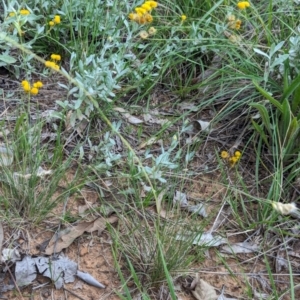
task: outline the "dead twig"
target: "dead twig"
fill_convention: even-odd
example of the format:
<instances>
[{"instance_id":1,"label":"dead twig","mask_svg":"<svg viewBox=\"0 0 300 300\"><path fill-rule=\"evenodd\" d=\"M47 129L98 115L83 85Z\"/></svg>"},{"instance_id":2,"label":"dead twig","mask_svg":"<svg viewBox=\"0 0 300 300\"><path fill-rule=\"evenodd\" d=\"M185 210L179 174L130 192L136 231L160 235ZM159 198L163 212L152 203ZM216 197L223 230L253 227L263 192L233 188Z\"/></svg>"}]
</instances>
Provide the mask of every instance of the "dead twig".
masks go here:
<instances>
[{"instance_id":1,"label":"dead twig","mask_svg":"<svg viewBox=\"0 0 300 300\"><path fill-rule=\"evenodd\" d=\"M73 292L69 290L64 287L63 286L64 291L68 292L79 299L84 300L86 300Z\"/></svg>"}]
</instances>

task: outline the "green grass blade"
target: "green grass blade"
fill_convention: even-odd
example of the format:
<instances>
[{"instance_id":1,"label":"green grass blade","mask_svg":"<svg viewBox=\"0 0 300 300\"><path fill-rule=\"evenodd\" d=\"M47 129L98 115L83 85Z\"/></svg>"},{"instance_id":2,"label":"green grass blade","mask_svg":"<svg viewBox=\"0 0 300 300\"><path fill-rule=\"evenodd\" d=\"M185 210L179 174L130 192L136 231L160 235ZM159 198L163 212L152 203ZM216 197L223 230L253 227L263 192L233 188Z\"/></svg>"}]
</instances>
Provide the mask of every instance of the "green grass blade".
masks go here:
<instances>
[{"instance_id":1,"label":"green grass blade","mask_svg":"<svg viewBox=\"0 0 300 300\"><path fill-rule=\"evenodd\" d=\"M281 106L280 102L275 99L265 90L261 87L260 87L256 81L253 81L253 83L257 89L261 94L262 95L267 99L282 113L283 111L282 104Z\"/></svg>"},{"instance_id":2,"label":"green grass blade","mask_svg":"<svg viewBox=\"0 0 300 300\"><path fill-rule=\"evenodd\" d=\"M117 272L122 283L122 285L126 295L126 297L122 296L120 293L116 292L120 298L124 300L128 300L132 299L129 289L127 286L127 282L124 277L120 268L120 266L117 259L115 250L112 247L112 250L113 258L115 262L115 266L117 270Z\"/></svg>"},{"instance_id":3,"label":"green grass blade","mask_svg":"<svg viewBox=\"0 0 300 300\"><path fill-rule=\"evenodd\" d=\"M253 120L250 120L252 121L253 128L254 127L261 137L268 147L269 147L269 144L268 139L262 127L257 123Z\"/></svg>"},{"instance_id":4,"label":"green grass blade","mask_svg":"<svg viewBox=\"0 0 300 300\"><path fill-rule=\"evenodd\" d=\"M284 92L281 99L283 101L284 99L288 99L292 94L293 93L296 91L296 92L294 95L293 101L292 102L292 106L294 106L299 105L300 101L300 73L292 82L289 86ZM293 111L295 108L297 107L293 107Z\"/></svg>"},{"instance_id":5,"label":"green grass blade","mask_svg":"<svg viewBox=\"0 0 300 300\"><path fill-rule=\"evenodd\" d=\"M263 122L263 124L267 130L270 135L271 133L271 126L269 114L265 106L262 105L257 103L252 103L249 105L257 109L259 112Z\"/></svg>"},{"instance_id":6,"label":"green grass blade","mask_svg":"<svg viewBox=\"0 0 300 300\"><path fill-rule=\"evenodd\" d=\"M165 261L161 244L160 240L158 240L159 251L160 253L161 260L166 277L170 292L171 298L172 300L176 300L177 298L175 292L173 283Z\"/></svg>"}]
</instances>

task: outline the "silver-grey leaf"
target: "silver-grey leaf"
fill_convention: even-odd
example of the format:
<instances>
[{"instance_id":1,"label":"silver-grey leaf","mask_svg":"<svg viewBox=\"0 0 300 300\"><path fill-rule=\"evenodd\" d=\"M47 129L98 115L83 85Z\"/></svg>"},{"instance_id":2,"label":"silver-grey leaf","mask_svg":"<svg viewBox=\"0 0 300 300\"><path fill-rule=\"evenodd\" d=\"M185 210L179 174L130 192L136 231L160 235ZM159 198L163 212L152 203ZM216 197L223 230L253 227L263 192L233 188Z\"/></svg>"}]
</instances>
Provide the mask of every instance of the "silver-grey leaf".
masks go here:
<instances>
[{"instance_id":1,"label":"silver-grey leaf","mask_svg":"<svg viewBox=\"0 0 300 300\"><path fill-rule=\"evenodd\" d=\"M105 285L102 284L96 280L93 276L88 273L82 272L78 270L77 271L77 275L80 279L89 284L96 287L101 288L106 288Z\"/></svg>"},{"instance_id":2,"label":"silver-grey leaf","mask_svg":"<svg viewBox=\"0 0 300 300\"><path fill-rule=\"evenodd\" d=\"M209 232L198 233L191 241L192 237L196 233L192 233L186 232L183 235L179 234L176 236L176 240L186 241L190 241L195 245L213 247L217 247L220 245L229 243L227 239L217 235L213 235Z\"/></svg>"},{"instance_id":3,"label":"silver-grey leaf","mask_svg":"<svg viewBox=\"0 0 300 300\"><path fill-rule=\"evenodd\" d=\"M21 256L18 250L14 248L15 249L5 248L2 251L2 255L1 260L4 261L8 261L15 262L21 260Z\"/></svg>"},{"instance_id":4,"label":"silver-grey leaf","mask_svg":"<svg viewBox=\"0 0 300 300\"><path fill-rule=\"evenodd\" d=\"M69 259L64 257L60 257L56 260L50 260L49 258L41 257L36 257L35 260L36 265L39 271L42 275L51 279L54 283L56 288L59 289L62 287L64 282L67 283L73 282L75 281L75 277L77 270L77 264Z\"/></svg>"},{"instance_id":5,"label":"silver-grey leaf","mask_svg":"<svg viewBox=\"0 0 300 300\"><path fill-rule=\"evenodd\" d=\"M19 287L24 286L31 284L34 279L35 281L36 276L37 276L36 272L35 261L31 256L25 256L22 261L17 261L16 263L15 272L16 282Z\"/></svg>"},{"instance_id":6,"label":"silver-grey leaf","mask_svg":"<svg viewBox=\"0 0 300 300\"><path fill-rule=\"evenodd\" d=\"M174 205L179 204L180 207L184 207L188 206L187 194L186 196L186 194L179 191L176 191L174 196L173 199L173 203Z\"/></svg>"},{"instance_id":7,"label":"silver-grey leaf","mask_svg":"<svg viewBox=\"0 0 300 300\"><path fill-rule=\"evenodd\" d=\"M231 245L227 245L223 247L222 248L222 252L238 254L239 253L252 253L258 251L259 251L259 246L255 244L248 242L242 242L240 243L236 243Z\"/></svg>"},{"instance_id":8,"label":"silver-grey leaf","mask_svg":"<svg viewBox=\"0 0 300 300\"><path fill-rule=\"evenodd\" d=\"M203 203L199 203L196 205L191 205L186 208L189 212L194 213L200 215L204 217L207 217L208 215L206 211L206 208L204 204Z\"/></svg>"}]
</instances>

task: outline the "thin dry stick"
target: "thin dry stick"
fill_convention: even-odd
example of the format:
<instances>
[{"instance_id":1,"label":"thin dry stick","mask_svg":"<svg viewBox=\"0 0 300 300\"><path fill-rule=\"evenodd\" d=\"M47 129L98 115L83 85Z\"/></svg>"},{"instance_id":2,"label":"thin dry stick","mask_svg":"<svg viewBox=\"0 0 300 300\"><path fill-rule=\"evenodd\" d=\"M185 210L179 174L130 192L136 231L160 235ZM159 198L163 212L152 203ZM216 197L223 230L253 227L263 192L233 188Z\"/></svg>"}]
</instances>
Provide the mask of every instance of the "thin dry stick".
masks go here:
<instances>
[{"instance_id":1,"label":"thin dry stick","mask_svg":"<svg viewBox=\"0 0 300 300\"><path fill-rule=\"evenodd\" d=\"M16 282L14 277L11 272L10 269L5 261L4 262L6 267L12 279L12 281L13 281L16 288L16 289L21 297L22 300L24 300L24 298L23 298L20 290Z\"/></svg>"},{"instance_id":2,"label":"thin dry stick","mask_svg":"<svg viewBox=\"0 0 300 300\"><path fill-rule=\"evenodd\" d=\"M63 286L64 291L68 292L79 299L84 300L86 299L84 299L78 295L73 292L69 290L64 287Z\"/></svg>"}]
</instances>

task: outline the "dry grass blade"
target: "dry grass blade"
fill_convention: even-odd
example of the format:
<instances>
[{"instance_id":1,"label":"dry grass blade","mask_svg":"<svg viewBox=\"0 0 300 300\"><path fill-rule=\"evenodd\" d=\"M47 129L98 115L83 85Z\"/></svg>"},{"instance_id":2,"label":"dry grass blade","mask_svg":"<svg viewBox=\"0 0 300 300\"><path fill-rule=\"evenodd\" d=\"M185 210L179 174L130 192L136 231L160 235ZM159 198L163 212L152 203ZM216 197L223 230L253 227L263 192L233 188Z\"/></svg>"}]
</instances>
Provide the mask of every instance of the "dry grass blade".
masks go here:
<instances>
[{"instance_id":1,"label":"dry grass blade","mask_svg":"<svg viewBox=\"0 0 300 300\"><path fill-rule=\"evenodd\" d=\"M0 223L0 253L2 253L2 248L4 237L4 233L2 223Z\"/></svg>"}]
</instances>

